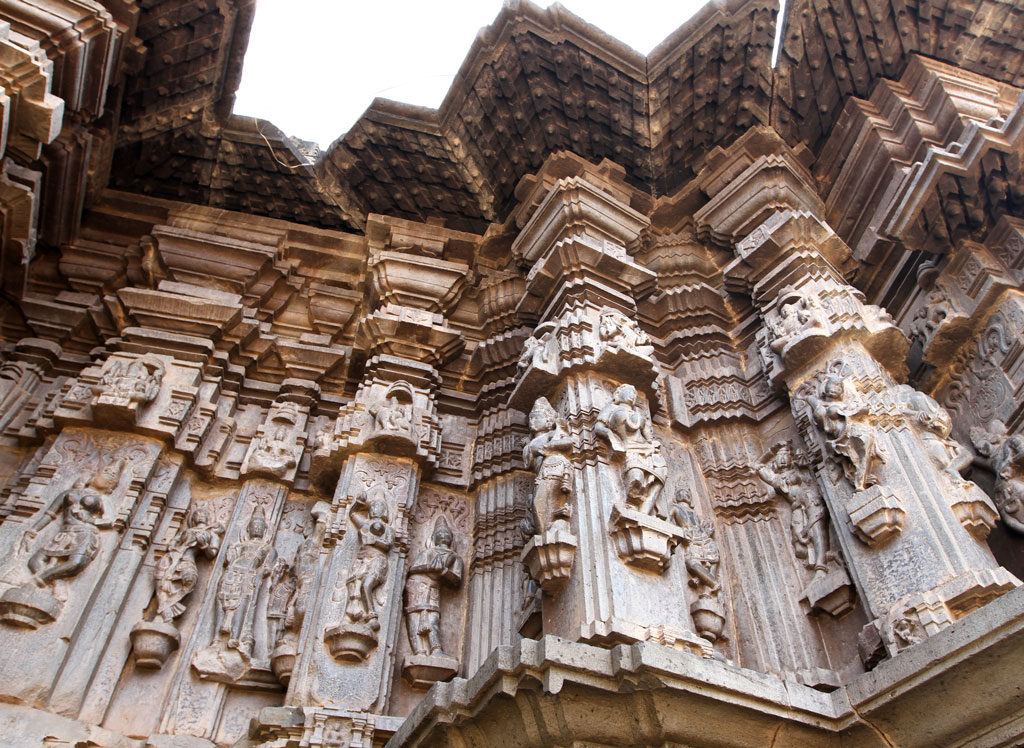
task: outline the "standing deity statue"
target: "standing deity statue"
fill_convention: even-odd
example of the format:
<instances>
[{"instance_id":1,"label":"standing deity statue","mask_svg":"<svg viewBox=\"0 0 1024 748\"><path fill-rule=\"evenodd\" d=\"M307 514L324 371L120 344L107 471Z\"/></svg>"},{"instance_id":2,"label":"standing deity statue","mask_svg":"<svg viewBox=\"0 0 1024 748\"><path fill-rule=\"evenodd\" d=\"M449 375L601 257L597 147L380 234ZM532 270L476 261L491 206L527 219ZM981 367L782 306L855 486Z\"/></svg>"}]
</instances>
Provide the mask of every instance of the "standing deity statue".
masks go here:
<instances>
[{"instance_id":1,"label":"standing deity statue","mask_svg":"<svg viewBox=\"0 0 1024 748\"><path fill-rule=\"evenodd\" d=\"M804 561L807 567L817 574L828 572L828 562L835 557L829 547L827 512L807 468L806 458L795 456L789 442L780 442L762 456L757 471L760 477L792 506L791 535L796 556Z\"/></svg>"},{"instance_id":2,"label":"standing deity statue","mask_svg":"<svg viewBox=\"0 0 1024 748\"><path fill-rule=\"evenodd\" d=\"M358 548L356 553L354 567L346 581L347 595L346 618L350 623L363 624L376 631L379 627L375 592L386 578L388 557L395 540L394 529L390 526L387 502L377 497L368 504L365 496L360 494L349 509L349 518L357 531Z\"/></svg>"},{"instance_id":3,"label":"standing deity statue","mask_svg":"<svg viewBox=\"0 0 1024 748\"><path fill-rule=\"evenodd\" d=\"M543 532L554 520L570 518L571 509L569 499L572 489L572 464L569 457L573 445L563 419L559 418L547 399L541 396L535 403L528 418L532 436L523 449L524 462L536 473L533 503L538 532Z\"/></svg>"},{"instance_id":4,"label":"standing deity statue","mask_svg":"<svg viewBox=\"0 0 1024 748\"><path fill-rule=\"evenodd\" d=\"M212 560L219 551L224 528L215 522L208 509L196 507L188 518L187 525L181 530L168 551L159 561L156 571L156 589L157 609L154 620L169 624L186 610L183 601L195 588L198 578L197 554L201 553Z\"/></svg>"},{"instance_id":5,"label":"standing deity statue","mask_svg":"<svg viewBox=\"0 0 1024 748\"><path fill-rule=\"evenodd\" d=\"M431 543L420 552L409 569L405 589L405 608L407 631L412 652L417 655L446 656L442 649L440 629L440 588L442 584L451 587L459 587L464 573L464 562L452 548L454 536L442 515L435 522Z\"/></svg>"},{"instance_id":6,"label":"standing deity statue","mask_svg":"<svg viewBox=\"0 0 1024 748\"><path fill-rule=\"evenodd\" d=\"M226 566L217 591L217 618L215 647L237 650L246 659L252 658L254 639L254 627L258 596L265 580L270 575L276 560L276 554L270 541L265 537L267 529L266 520L262 509L254 509L244 536L227 548L224 562Z\"/></svg>"},{"instance_id":7,"label":"standing deity statue","mask_svg":"<svg viewBox=\"0 0 1024 748\"><path fill-rule=\"evenodd\" d=\"M1010 435L1004 423L1000 421L992 421L987 428L973 428L969 434L980 456L986 458L995 476L994 488L995 500L1003 522L1013 531L1024 534L1024 436L1017 434Z\"/></svg>"},{"instance_id":8,"label":"standing deity statue","mask_svg":"<svg viewBox=\"0 0 1024 748\"><path fill-rule=\"evenodd\" d=\"M270 645L274 645L282 638L284 631L289 608L297 588L297 582L293 567L286 560L278 558L269 574L266 610L267 640Z\"/></svg>"},{"instance_id":9,"label":"standing deity statue","mask_svg":"<svg viewBox=\"0 0 1024 748\"><path fill-rule=\"evenodd\" d=\"M274 672L283 683L288 683L298 651L298 642L319 564L321 547L330 508L325 502L317 502L310 512L315 523L311 532L307 532L295 555L293 564L271 576L274 580L268 602L268 642L272 648L271 663Z\"/></svg>"},{"instance_id":10,"label":"standing deity statue","mask_svg":"<svg viewBox=\"0 0 1024 748\"><path fill-rule=\"evenodd\" d=\"M717 543L714 539L715 528L713 522L704 520L695 512L689 492L681 487L676 493L674 505L669 512L668 520L682 529L684 537L683 542L685 549L685 564L690 577L689 585L697 589L699 598L717 598L721 588L718 572L721 557Z\"/></svg>"},{"instance_id":11,"label":"standing deity statue","mask_svg":"<svg viewBox=\"0 0 1024 748\"><path fill-rule=\"evenodd\" d=\"M660 451L660 444L655 440L651 421L646 409L639 406L637 390L633 385L623 384L614 391L612 401L600 411L594 431L596 436L608 442L614 452L624 455L623 475L628 504L638 504L641 513L654 514L667 477L667 464Z\"/></svg>"},{"instance_id":12,"label":"standing deity statue","mask_svg":"<svg viewBox=\"0 0 1024 748\"><path fill-rule=\"evenodd\" d=\"M875 428L864 420L868 413L867 408L853 397L847 395L843 379L837 375L829 375L821 383L819 395L810 395L807 399L813 419L821 429L830 450L837 456L846 477L857 492L880 482L876 474L877 463L886 463L885 451L877 442Z\"/></svg>"}]
</instances>

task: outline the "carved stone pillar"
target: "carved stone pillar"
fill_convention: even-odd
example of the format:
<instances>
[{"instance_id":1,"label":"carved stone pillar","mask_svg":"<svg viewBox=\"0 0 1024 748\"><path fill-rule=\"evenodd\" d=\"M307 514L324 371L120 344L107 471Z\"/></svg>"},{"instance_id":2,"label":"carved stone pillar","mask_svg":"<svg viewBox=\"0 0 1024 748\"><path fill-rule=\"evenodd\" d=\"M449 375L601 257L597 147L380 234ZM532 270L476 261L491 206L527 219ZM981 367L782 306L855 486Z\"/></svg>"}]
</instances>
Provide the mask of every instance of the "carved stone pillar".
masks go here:
<instances>
[{"instance_id":1,"label":"carved stone pillar","mask_svg":"<svg viewBox=\"0 0 1024 748\"><path fill-rule=\"evenodd\" d=\"M370 264L373 278L371 308L361 321L358 336L370 353L359 388L332 428L318 435L310 463L311 480L323 486L336 479L331 516L324 535L323 565L306 613L285 704L317 708L316 715L330 714L329 705L344 704L346 711L327 720L339 730L358 731L368 746L375 720L389 709L402 629L408 565L410 513L416 502L423 471L436 469L441 459L441 429L435 397L441 383L437 368L459 353L463 338L447 325L444 315L461 293L467 266L431 256L444 244L444 237L405 236L402 221L393 225L374 224ZM429 654L404 664L412 667L406 678L422 686L425 678L449 678L458 667L457 652L437 652L440 671ZM437 548L451 548L451 539L441 529L431 537Z\"/></svg>"},{"instance_id":2,"label":"carved stone pillar","mask_svg":"<svg viewBox=\"0 0 1024 748\"><path fill-rule=\"evenodd\" d=\"M513 252L532 265L518 313L540 319L532 338L525 344L510 405L530 413L531 437L523 456L537 475L534 499L536 534L524 549L523 560L543 591L543 633L593 642L669 640L710 657L711 641L693 634L686 563L673 561L673 552L689 542L686 529L667 520L666 464L650 420L660 398L659 371L649 338L637 324L635 300L653 291L655 274L635 262L625 250L648 222L612 190L599 189L580 176L558 180L550 190L541 182L525 204L537 206L513 245Z\"/></svg>"},{"instance_id":3,"label":"carved stone pillar","mask_svg":"<svg viewBox=\"0 0 1024 748\"><path fill-rule=\"evenodd\" d=\"M813 213L821 207L800 167L779 143L770 148L776 152L758 157L750 139L710 166L703 179L717 194L697 215L712 235L734 238L737 257L726 272L732 288L750 293L765 324L758 335L763 367L771 381L789 390L794 416L816 460L817 476L851 574L872 621L862 634L862 655L869 664L935 632L1020 583L996 563L982 539L996 516L989 500L957 471L958 445L949 439L949 418L932 399L897 382L904 375L907 341L883 310L865 303L864 296L844 280L851 250ZM726 185L716 183L727 170L741 175ZM742 211L729 203L744 196Z\"/></svg>"}]
</instances>

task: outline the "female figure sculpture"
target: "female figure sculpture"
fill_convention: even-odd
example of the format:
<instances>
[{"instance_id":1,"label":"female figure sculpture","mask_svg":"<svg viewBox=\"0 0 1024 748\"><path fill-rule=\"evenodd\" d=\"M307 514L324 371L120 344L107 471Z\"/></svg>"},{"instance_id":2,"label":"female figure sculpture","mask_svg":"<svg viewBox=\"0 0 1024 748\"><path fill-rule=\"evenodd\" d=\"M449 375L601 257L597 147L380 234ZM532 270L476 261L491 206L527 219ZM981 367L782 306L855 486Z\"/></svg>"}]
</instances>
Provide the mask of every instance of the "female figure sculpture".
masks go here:
<instances>
[{"instance_id":1,"label":"female figure sculpture","mask_svg":"<svg viewBox=\"0 0 1024 748\"><path fill-rule=\"evenodd\" d=\"M533 505L537 520L537 531L541 532L557 519L568 519L570 515L569 497L572 489L572 465L568 455L572 448L572 442L564 423L558 416L546 398L541 397L536 402L529 416L532 438L524 447L524 462L533 469L536 475Z\"/></svg>"}]
</instances>

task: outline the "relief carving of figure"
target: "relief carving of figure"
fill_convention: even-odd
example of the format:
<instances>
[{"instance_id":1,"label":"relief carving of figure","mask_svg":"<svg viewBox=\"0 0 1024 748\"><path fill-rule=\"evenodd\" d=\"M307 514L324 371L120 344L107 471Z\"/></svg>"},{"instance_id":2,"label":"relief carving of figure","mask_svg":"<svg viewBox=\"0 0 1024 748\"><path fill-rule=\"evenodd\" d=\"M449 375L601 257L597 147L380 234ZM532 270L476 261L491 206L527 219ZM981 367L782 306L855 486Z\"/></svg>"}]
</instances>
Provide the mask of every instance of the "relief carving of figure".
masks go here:
<instances>
[{"instance_id":1,"label":"relief carving of figure","mask_svg":"<svg viewBox=\"0 0 1024 748\"><path fill-rule=\"evenodd\" d=\"M326 502L317 502L310 512L315 523L311 532L307 533L296 552L293 564L280 572L271 588L268 604L268 640L273 648L271 663L274 672L282 682L287 683L290 678L298 650L298 640L306 614L320 560L320 552L330 507Z\"/></svg>"},{"instance_id":2,"label":"relief carving of figure","mask_svg":"<svg viewBox=\"0 0 1024 748\"><path fill-rule=\"evenodd\" d=\"M971 428L970 436L980 456L986 458L995 476L994 497L1002 519L1009 528L1016 532L1024 534L1024 436L1017 434L1010 435L1004 423L1000 421L992 421L987 428Z\"/></svg>"},{"instance_id":3,"label":"relief carving of figure","mask_svg":"<svg viewBox=\"0 0 1024 748\"><path fill-rule=\"evenodd\" d=\"M549 365L551 356L548 347L551 336L557 327L557 323L549 321L538 325L532 336L524 340L523 349L517 363L517 370L520 374L530 367L545 367Z\"/></svg>"},{"instance_id":4,"label":"relief carving of figure","mask_svg":"<svg viewBox=\"0 0 1024 748\"><path fill-rule=\"evenodd\" d=\"M208 509L196 507L190 515L186 526L179 532L170 549L159 561L155 574L157 610L154 620L169 624L186 610L182 601L195 589L198 578L197 554L213 559L219 551L224 528L216 522Z\"/></svg>"},{"instance_id":5,"label":"relief carving of figure","mask_svg":"<svg viewBox=\"0 0 1024 748\"><path fill-rule=\"evenodd\" d=\"M782 300L778 309L778 319L768 325L774 335L770 348L779 355L783 350L796 336L813 329L824 331L828 329L828 315L817 296L810 295L810 292L800 293L791 288L782 293Z\"/></svg>"},{"instance_id":6,"label":"relief carving of figure","mask_svg":"<svg viewBox=\"0 0 1024 748\"><path fill-rule=\"evenodd\" d=\"M375 429L392 433L409 434L413 432L413 391L410 385L404 381L392 384L387 390L384 401L371 404L368 409L369 414L374 420Z\"/></svg>"},{"instance_id":7,"label":"relief carving of figure","mask_svg":"<svg viewBox=\"0 0 1024 748\"><path fill-rule=\"evenodd\" d=\"M925 302L914 317L910 327L911 335L926 341L930 340L942 324L950 315L952 311L948 299L942 290L937 289L930 292L926 298Z\"/></svg>"},{"instance_id":8,"label":"relief carving of figure","mask_svg":"<svg viewBox=\"0 0 1024 748\"><path fill-rule=\"evenodd\" d=\"M28 566L35 584L42 589L54 580L76 576L94 560L99 550L100 530L113 526L113 518L109 516L108 504L120 481L126 460L108 461L90 477L81 477L73 487L55 497L27 530L22 540L23 546L27 549L40 531L60 516L60 524L55 535L29 557Z\"/></svg>"},{"instance_id":9,"label":"relief carving of figure","mask_svg":"<svg viewBox=\"0 0 1024 748\"><path fill-rule=\"evenodd\" d=\"M247 659L252 657L257 599L266 578L272 573L276 559L276 553L266 536L267 526L263 510L256 507L252 514L244 536L235 542L227 549L224 562L226 567L217 590L217 617L215 645L223 649L235 649Z\"/></svg>"},{"instance_id":10,"label":"relief carving of figure","mask_svg":"<svg viewBox=\"0 0 1024 748\"><path fill-rule=\"evenodd\" d=\"M649 414L638 403L638 395L635 387L624 383L614 391L611 403L607 404L598 415L594 432L596 436L608 442L614 452L624 455L623 477L627 498L627 504L637 504L641 513L654 514L667 477L667 464L661 453L659 444L655 439Z\"/></svg>"},{"instance_id":11,"label":"relief carving of figure","mask_svg":"<svg viewBox=\"0 0 1024 748\"><path fill-rule=\"evenodd\" d=\"M283 636L287 614L297 588L297 580L293 566L283 559L278 558L273 567L269 576L266 610L266 618L268 641L273 644L279 641Z\"/></svg>"},{"instance_id":12,"label":"relief carving of figure","mask_svg":"<svg viewBox=\"0 0 1024 748\"><path fill-rule=\"evenodd\" d=\"M557 519L569 519L571 510L569 499L572 489L572 465L569 455L572 449L572 442L563 419L559 418L547 399L541 396L535 403L529 417L532 438L524 447L523 455L524 461L536 474L533 504L537 519L537 532L542 531Z\"/></svg>"},{"instance_id":13,"label":"relief carving of figure","mask_svg":"<svg viewBox=\"0 0 1024 748\"><path fill-rule=\"evenodd\" d=\"M346 619L351 623L365 624L375 631L379 628L375 591L386 579L388 557L395 540L394 530L389 523L388 505L381 497L367 503L366 496L360 494L349 509L349 519L357 531L358 548L353 569L346 581L347 594Z\"/></svg>"},{"instance_id":14,"label":"relief carving of figure","mask_svg":"<svg viewBox=\"0 0 1024 748\"><path fill-rule=\"evenodd\" d=\"M621 351L635 353L642 356L649 357L653 355L653 347L647 334L633 321L620 312L610 309L606 309L601 312L599 323L599 337L606 352L615 353Z\"/></svg>"},{"instance_id":15,"label":"relief carving of figure","mask_svg":"<svg viewBox=\"0 0 1024 748\"><path fill-rule=\"evenodd\" d=\"M691 496L685 488L679 488L676 494L674 504L668 514L668 520L683 529L685 550L685 564L690 576L689 585L697 589L699 598L716 598L722 587L718 577L718 569L720 562L720 551L714 538L715 530L713 522L701 518L694 509Z\"/></svg>"},{"instance_id":16,"label":"relief carving of figure","mask_svg":"<svg viewBox=\"0 0 1024 748\"><path fill-rule=\"evenodd\" d=\"M829 562L835 558L829 547L828 523L826 508L818 493L808 469L806 458L802 455L795 456L789 442L780 442L762 456L757 472L760 477L792 506L791 535L796 556L804 561L807 567L817 574L827 572Z\"/></svg>"},{"instance_id":17,"label":"relief carving of figure","mask_svg":"<svg viewBox=\"0 0 1024 748\"><path fill-rule=\"evenodd\" d=\"M844 380L839 376L831 373L822 381L818 395L810 395L807 399L812 416L824 435L829 448L838 459L846 477L857 492L880 482L876 474L877 466L886 462L886 456L881 445L877 444L875 427L866 421L868 414L867 407L858 401L855 395L847 394Z\"/></svg>"},{"instance_id":18,"label":"relief carving of figure","mask_svg":"<svg viewBox=\"0 0 1024 748\"><path fill-rule=\"evenodd\" d=\"M464 572L464 562L452 548L453 534L442 515L436 520L431 541L417 556L409 570L405 587L405 608L407 631L412 652L419 655L444 656L440 635L440 586L445 585L456 589L461 583Z\"/></svg>"},{"instance_id":19,"label":"relief carving of figure","mask_svg":"<svg viewBox=\"0 0 1024 748\"><path fill-rule=\"evenodd\" d=\"M53 622L61 612L62 604L48 589L57 580L75 577L87 568L100 552L100 530L113 526L114 520L110 506L112 494L119 484L125 463L124 459L106 461L90 476L83 476L70 488L54 497L26 530L22 538L22 550L27 553L42 530L55 521L59 521L55 534L31 554L26 565L32 577L26 584L6 590L0 598L0 621L13 625L33 628Z\"/></svg>"},{"instance_id":20,"label":"relief carving of figure","mask_svg":"<svg viewBox=\"0 0 1024 748\"><path fill-rule=\"evenodd\" d=\"M301 455L301 448L296 442L296 424L298 420L297 407L292 403L285 403L272 408L262 434L255 442L248 460L249 466L264 470L278 477L282 477L290 470L295 468Z\"/></svg>"},{"instance_id":21,"label":"relief carving of figure","mask_svg":"<svg viewBox=\"0 0 1024 748\"><path fill-rule=\"evenodd\" d=\"M158 358L148 355L128 361L117 358L110 359L104 368L100 382L93 387L93 392L101 401L127 405L142 405L153 400L159 392L165 369L163 362Z\"/></svg>"},{"instance_id":22,"label":"relief carving of figure","mask_svg":"<svg viewBox=\"0 0 1024 748\"><path fill-rule=\"evenodd\" d=\"M951 437L952 423L947 411L928 395L907 385L901 385L896 389L902 401L907 415L913 419L913 424L921 437L928 456L954 487L969 483L961 475L973 463L973 456L969 450Z\"/></svg>"}]
</instances>

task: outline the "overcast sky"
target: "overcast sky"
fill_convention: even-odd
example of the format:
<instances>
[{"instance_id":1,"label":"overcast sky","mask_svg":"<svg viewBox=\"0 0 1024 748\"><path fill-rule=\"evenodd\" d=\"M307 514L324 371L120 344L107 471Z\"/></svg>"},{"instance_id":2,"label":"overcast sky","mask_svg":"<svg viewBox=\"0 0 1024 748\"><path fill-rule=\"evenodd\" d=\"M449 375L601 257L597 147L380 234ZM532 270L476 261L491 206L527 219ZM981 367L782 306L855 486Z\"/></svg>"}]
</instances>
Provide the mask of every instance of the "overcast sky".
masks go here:
<instances>
[{"instance_id":1,"label":"overcast sky","mask_svg":"<svg viewBox=\"0 0 1024 748\"><path fill-rule=\"evenodd\" d=\"M259 0L234 112L268 120L290 135L327 145L345 133L377 96L436 108L441 102L479 29L492 23L501 8L499 0ZM561 5L645 55L701 7L703 0L565 0ZM544 8L554 3L542 0L536 3Z\"/></svg>"}]
</instances>

